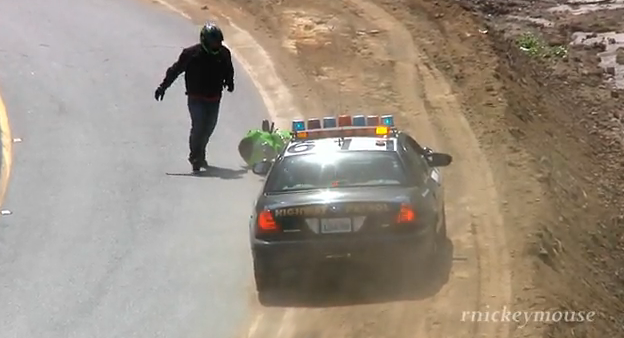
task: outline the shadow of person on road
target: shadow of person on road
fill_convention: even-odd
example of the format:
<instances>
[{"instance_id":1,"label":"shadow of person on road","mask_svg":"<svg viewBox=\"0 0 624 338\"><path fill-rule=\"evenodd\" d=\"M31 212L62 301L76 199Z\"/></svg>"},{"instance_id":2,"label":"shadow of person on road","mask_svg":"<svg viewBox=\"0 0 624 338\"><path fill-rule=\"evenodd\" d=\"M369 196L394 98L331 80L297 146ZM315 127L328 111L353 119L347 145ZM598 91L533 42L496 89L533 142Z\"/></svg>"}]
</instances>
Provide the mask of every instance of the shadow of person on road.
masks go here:
<instances>
[{"instance_id":1,"label":"shadow of person on road","mask_svg":"<svg viewBox=\"0 0 624 338\"><path fill-rule=\"evenodd\" d=\"M279 290L273 291L264 297L261 302L263 306L272 307L332 307L384 303L405 300L416 300L429 298L437 294L448 281L453 262L454 247L451 239L447 240L443 245L435 261L431 262L430 267L425 269L416 267L411 271L391 268L384 272L359 266L346 266L342 264L329 264L319 269L312 269L301 275L290 279L290 283L285 283Z\"/></svg>"},{"instance_id":2,"label":"shadow of person on road","mask_svg":"<svg viewBox=\"0 0 624 338\"><path fill-rule=\"evenodd\" d=\"M221 167L214 166L210 166L208 169L195 173L190 172L186 173L167 173L167 175L172 176L179 176L202 177L216 177L227 180L232 179L238 179L243 177L242 175L248 172L248 170L244 168L238 169L233 169Z\"/></svg>"},{"instance_id":3,"label":"shadow of person on road","mask_svg":"<svg viewBox=\"0 0 624 338\"><path fill-rule=\"evenodd\" d=\"M197 176L206 177L218 177L222 179L235 179L242 178L242 175L249 171L245 169L236 169L238 170L226 168L213 166L211 166L204 171L201 171Z\"/></svg>"}]
</instances>

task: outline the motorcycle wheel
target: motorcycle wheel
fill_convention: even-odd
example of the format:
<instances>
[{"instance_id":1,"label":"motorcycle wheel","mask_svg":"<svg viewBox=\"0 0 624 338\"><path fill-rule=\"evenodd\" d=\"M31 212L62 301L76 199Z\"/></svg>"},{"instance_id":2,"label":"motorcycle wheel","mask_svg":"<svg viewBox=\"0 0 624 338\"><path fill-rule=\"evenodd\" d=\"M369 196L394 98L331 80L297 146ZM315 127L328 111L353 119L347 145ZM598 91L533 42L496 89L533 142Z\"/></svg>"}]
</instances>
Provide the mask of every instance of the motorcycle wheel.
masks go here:
<instances>
[{"instance_id":1,"label":"motorcycle wheel","mask_svg":"<svg viewBox=\"0 0 624 338\"><path fill-rule=\"evenodd\" d=\"M254 148L253 140L250 138L245 138L240 141L240 142L238 146L238 150L240 155L245 162L248 163L252 156L253 152L253 146Z\"/></svg>"}]
</instances>

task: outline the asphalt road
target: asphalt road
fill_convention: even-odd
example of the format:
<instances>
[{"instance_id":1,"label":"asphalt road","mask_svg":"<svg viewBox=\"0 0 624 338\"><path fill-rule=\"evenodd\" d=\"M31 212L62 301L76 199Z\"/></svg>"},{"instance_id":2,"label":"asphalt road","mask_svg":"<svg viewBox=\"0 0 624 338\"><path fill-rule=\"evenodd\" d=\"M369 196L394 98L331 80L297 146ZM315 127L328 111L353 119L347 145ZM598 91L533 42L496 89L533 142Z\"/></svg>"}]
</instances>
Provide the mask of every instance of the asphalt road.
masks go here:
<instances>
[{"instance_id":1,"label":"asphalt road","mask_svg":"<svg viewBox=\"0 0 624 338\"><path fill-rule=\"evenodd\" d=\"M259 186L259 179L251 173L238 174L242 164L236 149L238 140L250 128L258 127L266 112L259 95L237 63L236 93L226 93L218 128L209 148L209 162L224 169L211 177L167 176L165 172L190 173L186 159L189 122L181 77L167 93L163 102L155 102L152 94L168 67L185 45L196 42L199 29L183 18L147 2L128 0L0 0L0 92L7 106L13 137L23 140L13 145L13 168L4 208L14 213L0 218L0 338L192 337L231 338L247 316L251 268L247 238L248 215Z\"/></svg>"}]
</instances>

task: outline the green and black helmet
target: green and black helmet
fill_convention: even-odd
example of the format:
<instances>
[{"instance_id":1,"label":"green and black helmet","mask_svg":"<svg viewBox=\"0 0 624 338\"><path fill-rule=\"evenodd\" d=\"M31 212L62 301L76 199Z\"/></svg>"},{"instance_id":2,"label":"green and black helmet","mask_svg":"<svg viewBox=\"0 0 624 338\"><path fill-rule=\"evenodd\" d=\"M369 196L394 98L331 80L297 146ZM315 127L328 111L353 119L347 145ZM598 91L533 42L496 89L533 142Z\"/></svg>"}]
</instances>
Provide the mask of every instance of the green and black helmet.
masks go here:
<instances>
[{"instance_id":1,"label":"green and black helmet","mask_svg":"<svg viewBox=\"0 0 624 338\"><path fill-rule=\"evenodd\" d=\"M224 39L223 34L220 28L215 24L209 22L203 26L200 35L200 43L207 52L216 53L219 51L218 46L220 46Z\"/></svg>"}]
</instances>

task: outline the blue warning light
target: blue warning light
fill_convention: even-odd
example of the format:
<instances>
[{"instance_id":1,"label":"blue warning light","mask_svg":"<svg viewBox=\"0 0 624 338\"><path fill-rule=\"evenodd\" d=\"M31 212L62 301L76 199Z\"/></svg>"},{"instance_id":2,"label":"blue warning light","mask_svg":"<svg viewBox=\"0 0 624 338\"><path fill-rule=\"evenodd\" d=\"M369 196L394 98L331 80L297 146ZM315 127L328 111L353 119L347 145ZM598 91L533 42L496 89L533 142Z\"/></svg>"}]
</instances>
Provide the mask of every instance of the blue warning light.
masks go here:
<instances>
[{"instance_id":1,"label":"blue warning light","mask_svg":"<svg viewBox=\"0 0 624 338\"><path fill-rule=\"evenodd\" d=\"M353 117L353 126L366 126L366 117L363 115L357 115Z\"/></svg>"},{"instance_id":2,"label":"blue warning light","mask_svg":"<svg viewBox=\"0 0 624 338\"><path fill-rule=\"evenodd\" d=\"M335 128L337 124L337 121L335 117L324 117L323 120L323 128Z\"/></svg>"},{"instance_id":3,"label":"blue warning light","mask_svg":"<svg viewBox=\"0 0 624 338\"><path fill-rule=\"evenodd\" d=\"M301 120L293 120L292 123L292 130L295 132L301 131L305 130L305 121Z\"/></svg>"},{"instance_id":4,"label":"blue warning light","mask_svg":"<svg viewBox=\"0 0 624 338\"><path fill-rule=\"evenodd\" d=\"M394 126L394 122L393 115L383 115L381 118L381 123L382 125L391 127Z\"/></svg>"}]
</instances>

